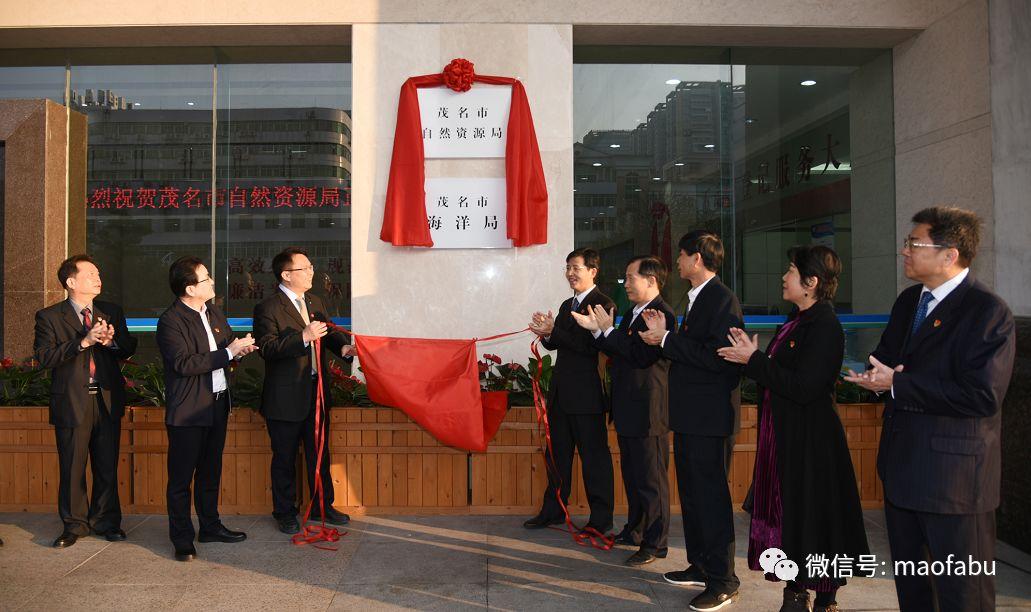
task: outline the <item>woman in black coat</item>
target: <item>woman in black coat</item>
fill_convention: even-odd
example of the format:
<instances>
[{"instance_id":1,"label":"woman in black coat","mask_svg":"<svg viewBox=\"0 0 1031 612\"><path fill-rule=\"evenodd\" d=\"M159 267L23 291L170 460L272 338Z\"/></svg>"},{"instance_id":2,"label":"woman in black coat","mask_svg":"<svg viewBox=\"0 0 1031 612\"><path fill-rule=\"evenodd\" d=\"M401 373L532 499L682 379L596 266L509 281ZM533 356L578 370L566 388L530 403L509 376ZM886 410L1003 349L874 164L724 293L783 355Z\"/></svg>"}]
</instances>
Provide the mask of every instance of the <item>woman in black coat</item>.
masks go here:
<instances>
[{"instance_id":1,"label":"woman in black coat","mask_svg":"<svg viewBox=\"0 0 1031 612\"><path fill-rule=\"evenodd\" d=\"M857 484L843 426L835 409L834 390L844 354L844 333L832 306L842 265L834 250L823 246L802 246L788 250L789 267L783 278L783 297L797 306L763 353L759 350L757 336L750 339L742 329L731 329L731 346L717 350L724 360L744 364L744 374L759 384L759 422L756 461L753 481L748 559L750 569L761 570L761 555L769 549L778 549L799 567L797 580L788 580L781 611L808 610L809 590L817 592L814 611L837 610L836 592L846 581L835 576L831 560L848 556L855 566L860 556L869 554ZM807 559L821 555L828 563L825 576L814 563L811 575ZM767 579L776 580L775 574L767 573Z\"/></svg>"}]
</instances>

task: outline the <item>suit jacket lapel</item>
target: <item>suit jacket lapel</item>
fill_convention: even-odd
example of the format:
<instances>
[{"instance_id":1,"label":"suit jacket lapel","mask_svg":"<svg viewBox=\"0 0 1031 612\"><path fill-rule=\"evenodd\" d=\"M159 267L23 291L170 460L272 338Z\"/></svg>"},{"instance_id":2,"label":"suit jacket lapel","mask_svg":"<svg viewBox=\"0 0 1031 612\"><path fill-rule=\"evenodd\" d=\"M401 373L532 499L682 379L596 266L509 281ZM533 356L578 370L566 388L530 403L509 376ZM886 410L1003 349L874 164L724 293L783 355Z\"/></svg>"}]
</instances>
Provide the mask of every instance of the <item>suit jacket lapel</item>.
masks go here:
<instances>
[{"instance_id":1,"label":"suit jacket lapel","mask_svg":"<svg viewBox=\"0 0 1031 612\"><path fill-rule=\"evenodd\" d=\"M290 316L292 316L301 328L305 328L305 324L296 306L286 294L281 289L277 289L278 295L282 308L286 310ZM306 298L306 306L308 306L307 297ZM309 314L311 311L309 306L309 308Z\"/></svg>"},{"instance_id":2,"label":"suit jacket lapel","mask_svg":"<svg viewBox=\"0 0 1031 612\"><path fill-rule=\"evenodd\" d=\"M903 355L909 355L927 338L933 335L941 327L945 326L950 316L963 299L972 282L969 272L967 277L954 289L932 310L914 333L909 338L904 350ZM914 318L916 306L914 306Z\"/></svg>"},{"instance_id":3,"label":"suit jacket lapel","mask_svg":"<svg viewBox=\"0 0 1031 612\"><path fill-rule=\"evenodd\" d=\"M64 321L78 334L83 332L84 328L83 324L70 301L66 299L61 308Z\"/></svg>"},{"instance_id":4,"label":"suit jacket lapel","mask_svg":"<svg viewBox=\"0 0 1031 612\"><path fill-rule=\"evenodd\" d=\"M705 303L713 293L714 285L720 283L718 276L714 276L709 280L698 294L694 303L684 319L682 326L683 330L688 329L689 325L696 325L698 318L705 316L705 310L699 306Z\"/></svg>"}]
</instances>

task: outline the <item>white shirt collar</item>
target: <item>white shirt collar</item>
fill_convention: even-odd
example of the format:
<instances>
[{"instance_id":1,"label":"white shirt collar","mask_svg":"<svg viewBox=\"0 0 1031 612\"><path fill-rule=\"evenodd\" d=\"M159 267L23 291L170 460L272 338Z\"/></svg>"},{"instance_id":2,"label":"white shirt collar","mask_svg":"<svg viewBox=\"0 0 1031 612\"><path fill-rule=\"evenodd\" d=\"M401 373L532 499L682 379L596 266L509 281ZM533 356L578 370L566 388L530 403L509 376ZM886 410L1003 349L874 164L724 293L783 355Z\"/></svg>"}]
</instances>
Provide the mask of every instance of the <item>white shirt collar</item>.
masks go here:
<instances>
[{"instance_id":1,"label":"white shirt collar","mask_svg":"<svg viewBox=\"0 0 1031 612\"><path fill-rule=\"evenodd\" d=\"M715 276L714 275L696 287L693 287L688 293L689 303L693 303L701 291Z\"/></svg>"},{"instance_id":2,"label":"white shirt collar","mask_svg":"<svg viewBox=\"0 0 1031 612\"><path fill-rule=\"evenodd\" d=\"M594 290L595 286L593 284L591 287L581 293L575 294L575 300L580 304L582 304L586 296Z\"/></svg>"},{"instance_id":3,"label":"white shirt collar","mask_svg":"<svg viewBox=\"0 0 1031 612\"><path fill-rule=\"evenodd\" d=\"M89 308L92 314L94 310L92 303L88 304L81 305L76 302L69 297L68 300L77 315L82 316L82 310L85 308Z\"/></svg>"},{"instance_id":4,"label":"white shirt collar","mask_svg":"<svg viewBox=\"0 0 1031 612\"><path fill-rule=\"evenodd\" d=\"M641 313L644 309L646 309L651 302L648 303L643 305L639 305L635 306L632 312L635 317Z\"/></svg>"},{"instance_id":5,"label":"white shirt collar","mask_svg":"<svg viewBox=\"0 0 1031 612\"><path fill-rule=\"evenodd\" d=\"M943 283L933 290L929 290L925 285L922 291L930 291L933 297L933 301L935 304L939 303L947 297L967 276L969 272L969 268L964 268L961 272L957 274L951 279Z\"/></svg>"},{"instance_id":6,"label":"white shirt collar","mask_svg":"<svg viewBox=\"0 0 1031 612\"><path fill-rule=\"evenodd\" d=\"M279 289L285 293L291 302L296 302L296 300L303 297L303 295L300 296L284 285L280 283Z\"/></svg>"}]
</instances>

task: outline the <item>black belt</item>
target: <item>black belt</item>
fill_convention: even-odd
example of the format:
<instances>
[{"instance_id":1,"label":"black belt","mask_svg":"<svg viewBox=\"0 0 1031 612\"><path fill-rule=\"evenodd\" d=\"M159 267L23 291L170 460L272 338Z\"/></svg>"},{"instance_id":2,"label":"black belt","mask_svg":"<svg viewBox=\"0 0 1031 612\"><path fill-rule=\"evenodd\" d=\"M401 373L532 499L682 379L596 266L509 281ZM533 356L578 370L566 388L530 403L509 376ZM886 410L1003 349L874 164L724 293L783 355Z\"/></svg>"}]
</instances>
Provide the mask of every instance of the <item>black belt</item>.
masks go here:
<instances>
[{"instance_id":1,"label":"black belt","mask_svg":"<svg viewBox=\"0 0 1031 612\"><path fill-rule=\"evenodd\" d=\"M88 391L89 395L94 395L98 394L99 390L100 390L99 385L94 383L95 384L92 384L88 385Z\"/></svg>"}]
</instances>

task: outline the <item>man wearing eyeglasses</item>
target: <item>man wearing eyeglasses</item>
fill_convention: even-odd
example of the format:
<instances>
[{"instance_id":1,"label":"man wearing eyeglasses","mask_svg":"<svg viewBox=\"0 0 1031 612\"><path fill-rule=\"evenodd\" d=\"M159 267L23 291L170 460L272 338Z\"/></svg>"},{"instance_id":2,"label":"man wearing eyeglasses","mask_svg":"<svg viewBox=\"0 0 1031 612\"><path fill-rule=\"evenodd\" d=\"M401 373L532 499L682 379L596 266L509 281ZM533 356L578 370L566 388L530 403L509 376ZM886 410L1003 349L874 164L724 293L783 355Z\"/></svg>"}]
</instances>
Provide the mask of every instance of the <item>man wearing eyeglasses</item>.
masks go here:
<instances>
[{"instance_id":1,"label":"man wearing eyeglasses","mask_svg":"<svg viewBox=\"0 0 1031 612\"><path fill-rule=\"evenodd\" d=\"M166 495L170 537L177 561L190 561L198 555L193 544L195 534L190 509L191 483L193 487L194 506L200 523L198 541L234 543L246 539L245 533L228 529L219 519L218 505L223 452L231 403L228 386L228 366L233 359L239 359L257 349L251 336L236 339L223 313L210 302L215 296L214 281L199 258L187 256L174 261L169 270L169 286L176 298L172 304L159 318L156 335L157 344L163 361L166 390L166 428L168 436L168 479Z\"/></svg>"},{"instance_id":2,"label":"man wearing eyeglasses","mask_svg":"<svg viewBox=\"0 0 1031 612\"><path fill-rule=\"evenodd\" d=\"M275 256L271 264L279 286L275 294L259 303L254 309L254 332L266 366L260 410L265 419L273 454L270 468L273 499L273 515L281 532L292 535L299 532L296 480L296 457L299 445L303 441L309 488L314 492L317 455L315 443L315 420L318 383L321 378L325 401L330 401L330 354L350 361L354 353L346 335L338 331L331 331L325 306L321 298L311 292L315 269L304 251L290 246ZM334 497L328 442L323 449L320 473L325 511L324 518L318 506L312 507L312 519L338 525L349 523L349 516L332 508ZM324 437L328 429L328 418L322 421ZM319 349L316 361L316 339ZM315 366L321 364L321 375Z\"/></svg>"},{"instance_id":3,"label":"man wearing eyeglasses","mask_svg":"<svg viewBox=\"0 0 1031 612\"><path fill-rule=\"evenodd\" d=\"M995 562L995 512L1000 500L1001 406L1012 374L1016 345L1014 320L1006 303L969 273L980 238L980 221L973 212L957 208L933 207L918 212L901 251L906 276L917 283L902 292L894 304L887 327L870 359L871 368L860 375L850 371L846 379L884 396L886 402L877 468L884 486L886 524L893 562L918 566L923 562L977 561L982 571L930 576L912 571L895 573L895 586L902 611L962 611L995 609L994 571L989 576L987 565Z\"/></svg>"},{"instance_id":4,"label":"man wearing eyeglasses","mask_svg":"<svg viewBox=\"0 0 1031 612\"><path fill-rule=\"evenodd\" d=\"M570 493L574 449L580 453L583 480L590 508L590 518L584 529L591 527L603 534L612 529L614 497L614 477L605 416L608 410L599 368L599 351L590 332L576 324L571 312L586 314L593 305L609 310L615 308L612 300L595 285L600 265L599 253L591 248L573 250L566 258L565 277L574 295L561 304L556 317L551 313L535 312L529 328L542 339L543 346L558 353L549 388L547 405L551 439L552 460L558 473L549 475L549 485L546 489L540 513L524 522L526 529L539 529L564 522L565 515L559 503L566 504Z\"/></svg>"}]
</instances>

